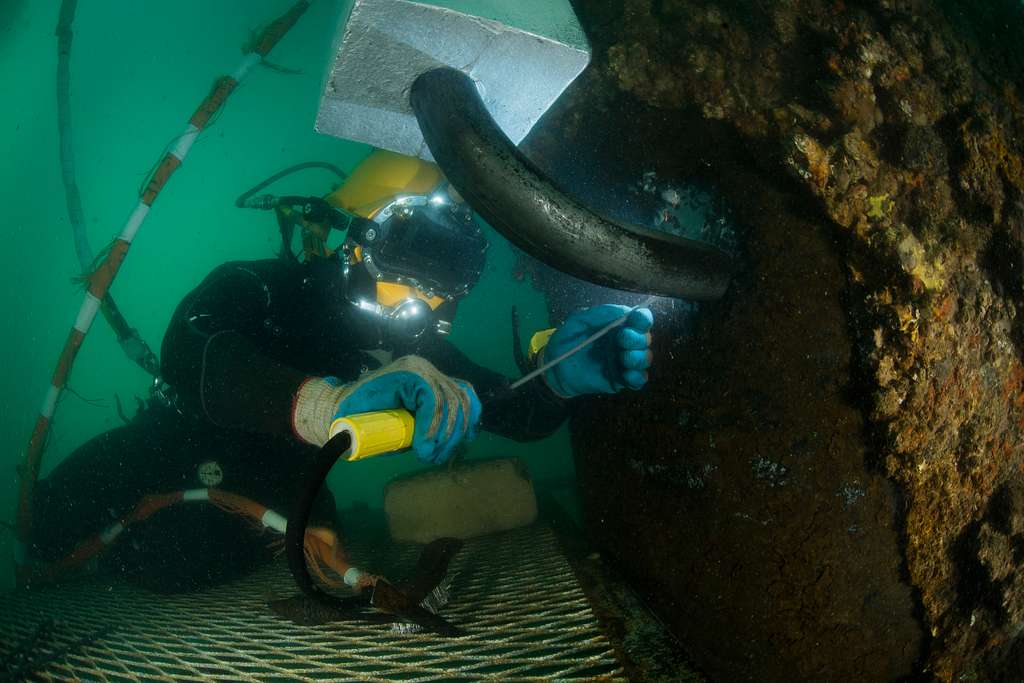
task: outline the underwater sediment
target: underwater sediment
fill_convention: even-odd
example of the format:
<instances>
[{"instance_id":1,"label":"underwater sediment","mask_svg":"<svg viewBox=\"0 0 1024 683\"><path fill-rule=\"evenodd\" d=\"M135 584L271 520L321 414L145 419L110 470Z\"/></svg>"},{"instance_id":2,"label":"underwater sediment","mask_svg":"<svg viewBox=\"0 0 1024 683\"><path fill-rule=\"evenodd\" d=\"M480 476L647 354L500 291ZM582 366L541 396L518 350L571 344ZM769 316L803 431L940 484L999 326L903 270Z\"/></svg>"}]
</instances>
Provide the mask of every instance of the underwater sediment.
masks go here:
<instances>
[{"instance_id":1,"label":"underwater sediment","mask_svg":"<svg viewBox=\"0 0 1024 683\"><path fill-rule=\"evenodd\" d=\"M573 446L590 535L640 587L712 680L891 680L924 673L943 679L1017 680L1024 665L1024 319L1024 13L1018 0L978 3L913 0L730 2L629 0L620 4L580 1L577 8L594 47L595 61L528 141L527 152L554 175L588 187L621 185L647 169L675 182L710 179L742 227L741 270L724 301L702 307L696 319L676 307L658 306L653 380L643 392L585 401L572 420ZM554 319L581 302L563 277L537 266L535 281L550 294Z\"/></svg>"}]
</instances>

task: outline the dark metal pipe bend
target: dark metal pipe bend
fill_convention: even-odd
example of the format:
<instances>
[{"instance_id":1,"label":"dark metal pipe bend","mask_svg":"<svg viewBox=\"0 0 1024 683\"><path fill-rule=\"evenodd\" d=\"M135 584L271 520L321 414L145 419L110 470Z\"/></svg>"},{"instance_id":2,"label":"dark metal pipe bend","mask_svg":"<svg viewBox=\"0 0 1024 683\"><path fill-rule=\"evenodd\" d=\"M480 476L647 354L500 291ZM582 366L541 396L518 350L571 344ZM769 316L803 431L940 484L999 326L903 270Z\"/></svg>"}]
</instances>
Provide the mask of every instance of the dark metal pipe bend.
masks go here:
<instances>
[{"instance_id":1,"label":"dark metal pipe bend","mask_svg":"<svg viewBox=\"0 0 1024 683\"><path fill-rule=\"evenodd\" d=\"M563 272L594 283L619 289L694 300L714 300L724 295L734 268L728 254L701 242L685 239L624 223L600 215L564 193L514 146L488 113L473 81L461 71L444 67L420 75L411 87L410 101L429 149L446 177L484 219L510 241L534 257Z\"/></svg>"}]
</instances>

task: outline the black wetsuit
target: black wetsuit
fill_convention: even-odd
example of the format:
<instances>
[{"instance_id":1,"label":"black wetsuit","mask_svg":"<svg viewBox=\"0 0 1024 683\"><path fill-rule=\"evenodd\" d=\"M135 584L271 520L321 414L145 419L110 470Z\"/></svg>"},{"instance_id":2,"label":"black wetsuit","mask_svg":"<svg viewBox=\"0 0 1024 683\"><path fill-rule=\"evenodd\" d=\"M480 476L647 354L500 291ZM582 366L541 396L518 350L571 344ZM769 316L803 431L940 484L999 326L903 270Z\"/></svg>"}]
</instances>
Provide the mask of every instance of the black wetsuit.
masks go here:
<instances>
[{"instance_id":1,"label":"black wetsuit","mask_svg":"<svg viewBox=\"0 0 1024 683\"><path fill-rule=\"evenodd\" d=\"M351 304L352 293L372 291L372 283L360 268L347 276L336 259L317 259L304 264L279 260L228 263L218 268L181 302L174 314L162 346L162 373L177 398L170 406L153 401L130 424L99 435L76 450L36 487L32 552L39 559L50 562L66 556L80 541L110 526L148 494L203 488L198 467L213 461L223 477L216 487L248 497L287 516L307 459L315 448L299 441L292 432L291 416L296 389L309 376L334 375L346 383L381 365L367 350L387 342L377 321ZM256 533L248 522L201 502L174 505L126 531L100 559L106 567L159 590L185 590L236 576L267 557L268 536ZM530 440L551 434L565 418L566 406L540 380L485 406L482 428L516 440ZM392 348L395 356L416 352L445 373L471 382L481 397L507 384L508 378L470 362L453 344L433 335L412 346ZM334 523L334 498L325 490L313 513L313 523Z\"/></svg>"}]
</instances>

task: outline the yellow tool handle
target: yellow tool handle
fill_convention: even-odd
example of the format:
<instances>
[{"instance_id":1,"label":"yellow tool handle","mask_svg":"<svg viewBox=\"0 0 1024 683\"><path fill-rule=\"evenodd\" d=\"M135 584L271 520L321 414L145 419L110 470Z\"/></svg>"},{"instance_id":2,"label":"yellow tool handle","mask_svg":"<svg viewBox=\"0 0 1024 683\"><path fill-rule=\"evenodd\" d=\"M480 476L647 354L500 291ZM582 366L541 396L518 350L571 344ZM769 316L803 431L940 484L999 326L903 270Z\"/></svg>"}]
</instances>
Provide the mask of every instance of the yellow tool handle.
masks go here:
<instances>
[{"instance_id":1,"label":"yellow tool handle","mask_svg":"<svg viewBox=\"0 0 1024 683\"><path fill-rule=\"evenodd\" d=\"M352 442L345 459L349 461L354 461L409 448L412 443L415 424L413 415L405 409L389 409L346 416L335 419L332 423L329 434L330 438L345 430L350 434Z\"/></svg>"}]
</instances>

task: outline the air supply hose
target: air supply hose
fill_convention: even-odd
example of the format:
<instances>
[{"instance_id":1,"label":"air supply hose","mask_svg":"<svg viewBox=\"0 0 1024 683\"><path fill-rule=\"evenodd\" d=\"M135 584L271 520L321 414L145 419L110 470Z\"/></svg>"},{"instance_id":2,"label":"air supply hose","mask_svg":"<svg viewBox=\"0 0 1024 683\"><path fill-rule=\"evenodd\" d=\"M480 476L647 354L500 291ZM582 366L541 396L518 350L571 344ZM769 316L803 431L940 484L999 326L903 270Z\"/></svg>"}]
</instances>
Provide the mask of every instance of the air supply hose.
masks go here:
<instances>
[{"instance_id":1,"label":"air supply hose","mask_svg":"<svg viewBox=\"0 0 1024 683\"><path fill-rule=\"evenodd\" d=\"M290 166L276 173L248 190L237 197L235 201L236 208L251 208L247 206L248 200L256 193L268 186L287 176L300 171L311 168L320 168L328 170L332 172L342 181L347 180L347 174L335 165L328 162L316 161L311 161Z\"/></svg>"},{"instance_id":2,"label":"air supply hose","mask_svg":"<svg viewBox=\"0 0 1024 683\"><path fill-rule=\"evenodd\" d=\"M326 443L310 461L298 497L289 517L285 538L285 544L288 566L294 580L302 593L313 600L330 607L344 609L367 604L365 599L348 600L331 595L319 589L313 581L306 564L304 545L306 529L315 499L334 464L351 447L351 435L347 432L341 432Z\"/></svg>"},{"instance_id":3,"label":"air supply hose","mask_svg":"<svg viewBox=\"0 0 1024 683\"><path fill-rule=\"evenodd\" d=\"M728 254L701 242L680 238L601 216L560 189L516 148L488 113L474 82L461 71L445 67L422 73L411 86L410 101L426 143L445 176L483 218L510 241L539 260L563 272L594 283L618 289L702 301L718 299L726 292L734 267Z\"/></svg>"},{"instance_id":4,"label":"air supply hose","mask_svg":"<svg viewBox=\"0 0 1024 683\"><path fill-rule=\"evenodd\" d=\"M18 586L26 585L32 574L28 550L32 535L34 494L46 441L58 402L64 390L78 354L101 306L154 202L185 159L194 142L250 70L266 56L309 7L309 0L298 0L288 10L263 29L235 71L219 78L191 116L184 130L169 149L165 150L122 229L88 277L88 285L73 326L64 343L29 440L21 467L17 517L17 543L15 547L15 576ZM69 30L69 15L61 14L60 30Z\"/></svg>"},{"instance_id":5,"label":"air supply hose","mask_svg":"<svg viewBox=\"0 0 1024 683\"><path fill-rule=\"evenodd\" d=\"M58 40L58 57L56 83L56 91L60 162L68 215L72 229L77 257L84 276L88 276L94 266L94 255L88 240L80 193L76 181L70 107L70 60L73 35L72 26L77 6L77 0L63 0L55 33ZM100 309L126 355L148 373L154 376L159 375L159 361L154 353L135 328L131 328L108 291L102 301Z\"/></svg>"},{"instance_id":6,"label":"air supply hose","mask_svg":"<svg viewBox=\"0 0 1024 683\"><path fill-rule=\"evenodd\" d=\"M339 614L346 614L364 621L385 622L394 620L385 614L361 612L368 604L381 610L417 624L430 631L445 636L458 636L464 633L442 617L423 608L419 603L420 596L411 597L380 578L374 586L369 600L363 595L342 598L324 592L315 585L307 569L304 546L306 530L315 499L334 464L351 448L352 438L348 432L342 431L330 439L311 460L295 505L289 517L285 539L285 549L290 572L303 595Z\"/></svg>"},{"instance_id":7,"label":"air supply hose","mask_svg":"<svg viewBox=\"0 0 1024 683\"><path fill-rule=\"evenodd\" d=\"M301 205L306 203L306 198L292 197L282 197L266 194L256 196L257 192L294 173L311 168L320 168L333 172L342 183L348 178L347 174L334 164L321 161L309 161L287 167L269 177L238 196L235 201L236 207L249 209L274 210L277 218L281 243L279 256L293 262L298 260L292 250L291 245L296 223L283 208L293 208L294 199ZM317 253L326 252L323 235L311 237L304 233L304 245ZM322 198L309 197L310 202L319 202L320 206L309 206L325 217L334 213ZM344 227L329 221L329 228L347 229L347 223ZM304 210L304 218L317 222L316 217L308 215Z\"/></svg>"}]
</instances>

